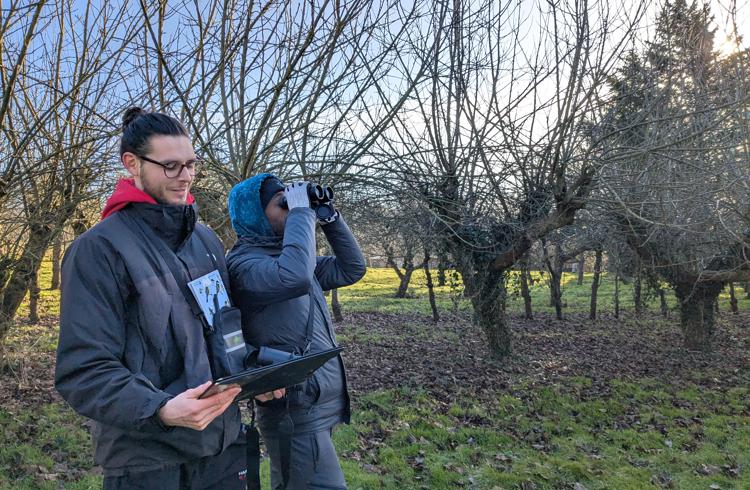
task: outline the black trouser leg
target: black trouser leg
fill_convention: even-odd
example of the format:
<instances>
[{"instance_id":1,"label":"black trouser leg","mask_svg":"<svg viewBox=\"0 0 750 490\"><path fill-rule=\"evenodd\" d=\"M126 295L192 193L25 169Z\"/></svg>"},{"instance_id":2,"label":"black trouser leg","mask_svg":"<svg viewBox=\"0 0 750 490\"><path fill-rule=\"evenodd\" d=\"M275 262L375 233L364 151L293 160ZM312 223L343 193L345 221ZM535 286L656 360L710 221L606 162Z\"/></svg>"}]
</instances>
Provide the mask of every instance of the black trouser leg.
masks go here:
<instances>
[{"instance_id":1,"label":"black trouser leg","mask_svg":"<svg viewBox=\"0 0 750 490\"><path fill-rule=\"evenodd\" d=\"M283 484L278 437L275 433L262 432L263 438L269 453L271 461L271 485L274 490L331 489L347 489L346 484L331 437L333 429L326 429L322 431L292 435L289 471L289 480L285 489Z\"/></svg>"}]
</instances>

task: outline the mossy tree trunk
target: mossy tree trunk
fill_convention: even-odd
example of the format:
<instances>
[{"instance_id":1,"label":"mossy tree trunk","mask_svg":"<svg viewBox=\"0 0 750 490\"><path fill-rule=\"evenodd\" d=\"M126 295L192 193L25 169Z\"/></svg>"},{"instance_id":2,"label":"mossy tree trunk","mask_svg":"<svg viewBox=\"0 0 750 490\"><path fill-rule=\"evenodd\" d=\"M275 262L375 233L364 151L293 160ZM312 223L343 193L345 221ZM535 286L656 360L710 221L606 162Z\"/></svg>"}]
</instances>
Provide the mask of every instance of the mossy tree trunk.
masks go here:
<instances>
[{"instance_id":1,"label":"mossy tree trunk","mask_svg":"<svg viewBox=\"0 0 750 490\"><path fill-rule=\"evenodd\" d=\"M715 328L715 302L723 287L722 283L696 283L687 281L675 284L675 292L679 301L681 327L683 332L685 347L690 350L698 350L705 351L710 350Z\"/></svg>"},{"instance_id":2,"label":"mossy tree trunk","mask_svg":"<svg viewBox=\"0 0 750 490\"><path fill-rule=\"evenodd\" d=\"M2 300L0 304L0 343L4 340L13 323L14 318L17 311L38 272L41 265L42 259L52 240L56 238L57 232L50 224L32 224L27 242L20 257L14 264L8 280L2 292Z\"/></svg>"},{"instance_id":3,"label":"mossy tree trunk","mask_svg":"<svg viewBox=\"0 0 750 490\"><path fill-rule=\"evenodd\" d=\"M469 291L474 313L473 315L474 321L484 332L490 352L494 358L501 359L506 357L512 352L512 336L509 321L505 312L506 299L505 270L491 270L489 271L481 271L470 275L462 274L463 281Z\"/></svg>"}]
</instances>

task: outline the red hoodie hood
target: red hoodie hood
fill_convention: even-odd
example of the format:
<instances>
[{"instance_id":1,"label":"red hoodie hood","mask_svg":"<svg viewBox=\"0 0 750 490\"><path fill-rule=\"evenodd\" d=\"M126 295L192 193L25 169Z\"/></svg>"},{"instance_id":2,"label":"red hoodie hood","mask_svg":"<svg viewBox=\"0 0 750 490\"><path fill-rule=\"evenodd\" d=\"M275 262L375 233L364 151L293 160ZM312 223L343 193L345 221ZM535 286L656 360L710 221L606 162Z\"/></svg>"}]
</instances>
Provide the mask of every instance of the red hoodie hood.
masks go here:
<instances>
[{"instance_id":1,"label":"red hoodie hood","mask_svg":"<svg viewBox=\"0 0 750 490\"><path fill-rule=\"evenodd\" d=\"M158 204L156 200L148 194L135 186L134 179L130 178L123 178L118 181L113 193L108 199L101 215L102 220L122 209L129 204L138 202L154 204ZM194 204L194 199L193 195L188 193L187 204Z\"/></svg>"}]
</instances>

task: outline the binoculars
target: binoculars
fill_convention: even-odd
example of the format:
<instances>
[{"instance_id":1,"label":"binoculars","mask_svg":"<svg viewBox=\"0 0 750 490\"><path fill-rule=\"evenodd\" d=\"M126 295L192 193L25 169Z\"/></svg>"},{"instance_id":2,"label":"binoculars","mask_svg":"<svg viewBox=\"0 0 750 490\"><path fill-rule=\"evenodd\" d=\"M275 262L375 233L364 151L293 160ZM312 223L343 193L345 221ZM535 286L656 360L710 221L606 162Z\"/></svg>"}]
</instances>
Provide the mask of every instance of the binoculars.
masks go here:
<instances>
[{"instance_id":1,"label":"binoculars","mask_svg":"<svg viewBox=\"0 0 750 490\"><path fill-rule=\"evenodd\" d=\"M317 219L327 221L335 215L335 209L333 205L334 193L331 186L323 186L319 184L308 183L307 184L307 192L310 202L310 206L316 213ZM282 208L287 209L288 207L285 197L280 203Z\"/></svg>"},{"instance_id":2,"label":"binoculars","mask_svg":"<svg viewBox=\"0 0 750 490\"><path fill-rule=\"evenodd\" d=\"M263 346L258 349L256 363L259 366L264 366L287 361L300 357L296 354Z\"/></svg>"}]
</instances>

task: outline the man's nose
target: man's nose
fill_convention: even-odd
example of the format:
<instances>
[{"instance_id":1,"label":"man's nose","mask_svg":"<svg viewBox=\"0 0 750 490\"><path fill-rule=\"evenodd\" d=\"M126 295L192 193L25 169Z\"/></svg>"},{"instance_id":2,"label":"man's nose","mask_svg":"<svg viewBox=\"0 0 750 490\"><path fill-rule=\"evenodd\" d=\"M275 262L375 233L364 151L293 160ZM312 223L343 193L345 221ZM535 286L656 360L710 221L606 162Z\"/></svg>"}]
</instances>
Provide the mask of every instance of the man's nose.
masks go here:
<instances>
[{"instance_id":1,"label":"man's nose","mask_svg":"<svg viewBox=\"0 0 750 490\"><path fill-rule=\"evenodd\" d=\"M178 180L184 182L189 182L193 180L194 176L194 175L189 172L187 166L183 165L180 168L180 169L179 173L177 177Z\"/></svg>"}]
</instances>

